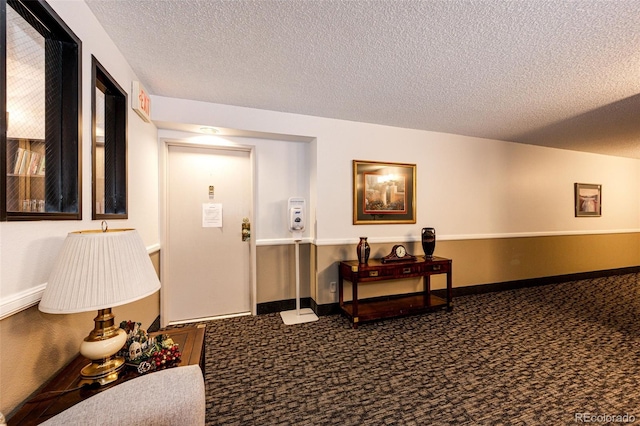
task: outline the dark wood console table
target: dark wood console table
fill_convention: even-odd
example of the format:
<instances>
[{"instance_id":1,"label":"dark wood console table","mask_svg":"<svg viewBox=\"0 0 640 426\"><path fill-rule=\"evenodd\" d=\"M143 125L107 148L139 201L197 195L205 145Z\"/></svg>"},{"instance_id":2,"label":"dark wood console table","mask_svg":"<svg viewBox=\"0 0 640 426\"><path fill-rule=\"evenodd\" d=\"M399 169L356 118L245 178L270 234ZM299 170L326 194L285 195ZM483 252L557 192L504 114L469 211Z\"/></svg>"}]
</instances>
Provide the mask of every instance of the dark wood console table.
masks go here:
<instances>
[{"instance_id":1,"label":"dark wood console table","mask_svg":"<svg viewBox=\"0 0 640 426\"><path fill-rule=\"evenodd\" d=\"M437 257L426 258L420 255L415 261L403 261L388 263L382 263L380 259L370 259L367 264L359 264L357 260L343 261L339 263L339 304L342 311L352 322L355 329L359 323L379 319L422 313L439 308L445 307L449 310L453 309L452 292L452 259ZM411 278L423 277L425 290L421 293L391 296L366 300L358 300L358 285L374 282ZM432 294L430 286L430 275L445 273L447 278L446 300ZM352 282L352 301L344 302L344 280Z\"/></svg>"},{"instance_id":2,"label":"dark wood console table","mask_svg":"<svg viewBox=\"0 0 640 426\"><path fill-rule=\"evenodd\" d=\"M18 425L22 426L39 424L56 415L68 408L96 394L140 375L134 368L127 366L120 374L118 379L114 382L98 388L84 388L76 389L80 381L79 372L90 361L79 354L36 395L24 404L8 421L8 425ZM199 364L202 370L204 366L204 345L205 325L194 327L187 327L164 330L150 334L151 336L159 334L168 334L174 342L178 344L182 355L179 366Z\"/></svg>"}]
</instances>

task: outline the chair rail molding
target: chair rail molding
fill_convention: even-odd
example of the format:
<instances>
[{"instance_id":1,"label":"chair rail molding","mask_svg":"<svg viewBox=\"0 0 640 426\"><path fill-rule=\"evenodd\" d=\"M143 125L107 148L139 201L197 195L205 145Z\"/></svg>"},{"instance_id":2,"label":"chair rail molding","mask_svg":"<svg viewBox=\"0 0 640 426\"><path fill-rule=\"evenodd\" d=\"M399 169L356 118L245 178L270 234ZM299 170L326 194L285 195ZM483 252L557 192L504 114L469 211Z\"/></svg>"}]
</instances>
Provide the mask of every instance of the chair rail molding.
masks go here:
<instances>
[{"instance_id":1,"label":"chair rail molding","mask_svg":"<svg viewBox=\"0 0 640 426\"><path fill-rule=\"evenodd\" d=\"M0 320L4 319L10 316L37 304L38 304L46 287L46 283L45 283L0 300Z\"/></svg>"},{"instance_id":2,"label":"chair rail molding","mask_svg":"<svg viewBox=\"0 0 640 426\"><path fill-rule=\"evenodd\" d=\"M47 283L44 283L30 288L15 294L0 298L0 321L19 312L38 304L41 298ZM159 252L161 248L160 244L155 244L146 247L147 251L149 255Z\"/></svg>"}]
</instances>

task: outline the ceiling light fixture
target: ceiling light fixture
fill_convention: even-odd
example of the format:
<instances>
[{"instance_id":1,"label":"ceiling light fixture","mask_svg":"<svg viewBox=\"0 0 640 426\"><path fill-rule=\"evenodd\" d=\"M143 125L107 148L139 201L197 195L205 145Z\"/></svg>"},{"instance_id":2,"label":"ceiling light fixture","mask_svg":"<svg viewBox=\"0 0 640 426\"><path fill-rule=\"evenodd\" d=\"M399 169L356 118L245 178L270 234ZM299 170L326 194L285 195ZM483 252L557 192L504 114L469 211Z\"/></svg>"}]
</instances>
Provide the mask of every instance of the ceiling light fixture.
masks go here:
<instances>
[{"instance_id":1,"label":"ceiling light fixture","mask_svg":"<svg viewBox=\"0 0 640 426\"><path fill-rule=\"evenodd\" d=\"M200 131L204 133L213 134L218 134L220 130L214 127L206 126L202 126L204 127L200 127Z\"/></svg>"}]
</instances>

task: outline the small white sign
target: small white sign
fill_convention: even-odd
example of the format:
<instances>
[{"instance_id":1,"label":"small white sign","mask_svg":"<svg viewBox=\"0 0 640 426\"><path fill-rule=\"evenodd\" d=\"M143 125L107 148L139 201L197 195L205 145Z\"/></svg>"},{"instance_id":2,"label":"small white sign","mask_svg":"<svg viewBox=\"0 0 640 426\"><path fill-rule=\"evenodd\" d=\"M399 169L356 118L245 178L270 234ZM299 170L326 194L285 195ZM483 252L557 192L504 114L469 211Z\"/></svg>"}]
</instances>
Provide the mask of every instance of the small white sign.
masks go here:
<instances>
[{"instance_id":1,"label":"small white sign","mask_svg":"<svg viewBox=\"0 0 640 426\"><path fill-rule=\"evenodd\" d=\"M203 203L202 208L202 227L205 228L211 227L222 228L222 204L218 203Z\"/></svg>"}]
</instances>

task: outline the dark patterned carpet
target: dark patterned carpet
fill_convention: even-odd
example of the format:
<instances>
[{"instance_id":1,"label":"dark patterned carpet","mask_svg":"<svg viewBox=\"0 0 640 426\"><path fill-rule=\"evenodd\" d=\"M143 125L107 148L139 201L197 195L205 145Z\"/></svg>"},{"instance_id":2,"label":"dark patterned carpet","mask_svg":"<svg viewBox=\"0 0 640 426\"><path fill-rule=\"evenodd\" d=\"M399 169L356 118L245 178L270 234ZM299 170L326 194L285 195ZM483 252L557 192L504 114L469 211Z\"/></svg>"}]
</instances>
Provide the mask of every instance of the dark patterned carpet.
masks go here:
<instances>
[{"instance_id":1,"label":"dark patterned carpet","mask_svg":"<svg viewBox=\"0 0 640 426\"><path fill-rule=\"evenodd\" d=\"M341 315L320 317L318 322L286 326L278 314L220 320L207 323L206 348L207 425L555 425L583 423L618 424L630 419L640 423L640 275L618 276L456 298L454 310L364 324L355 331Z\"/></svg>"}]
</instances>

